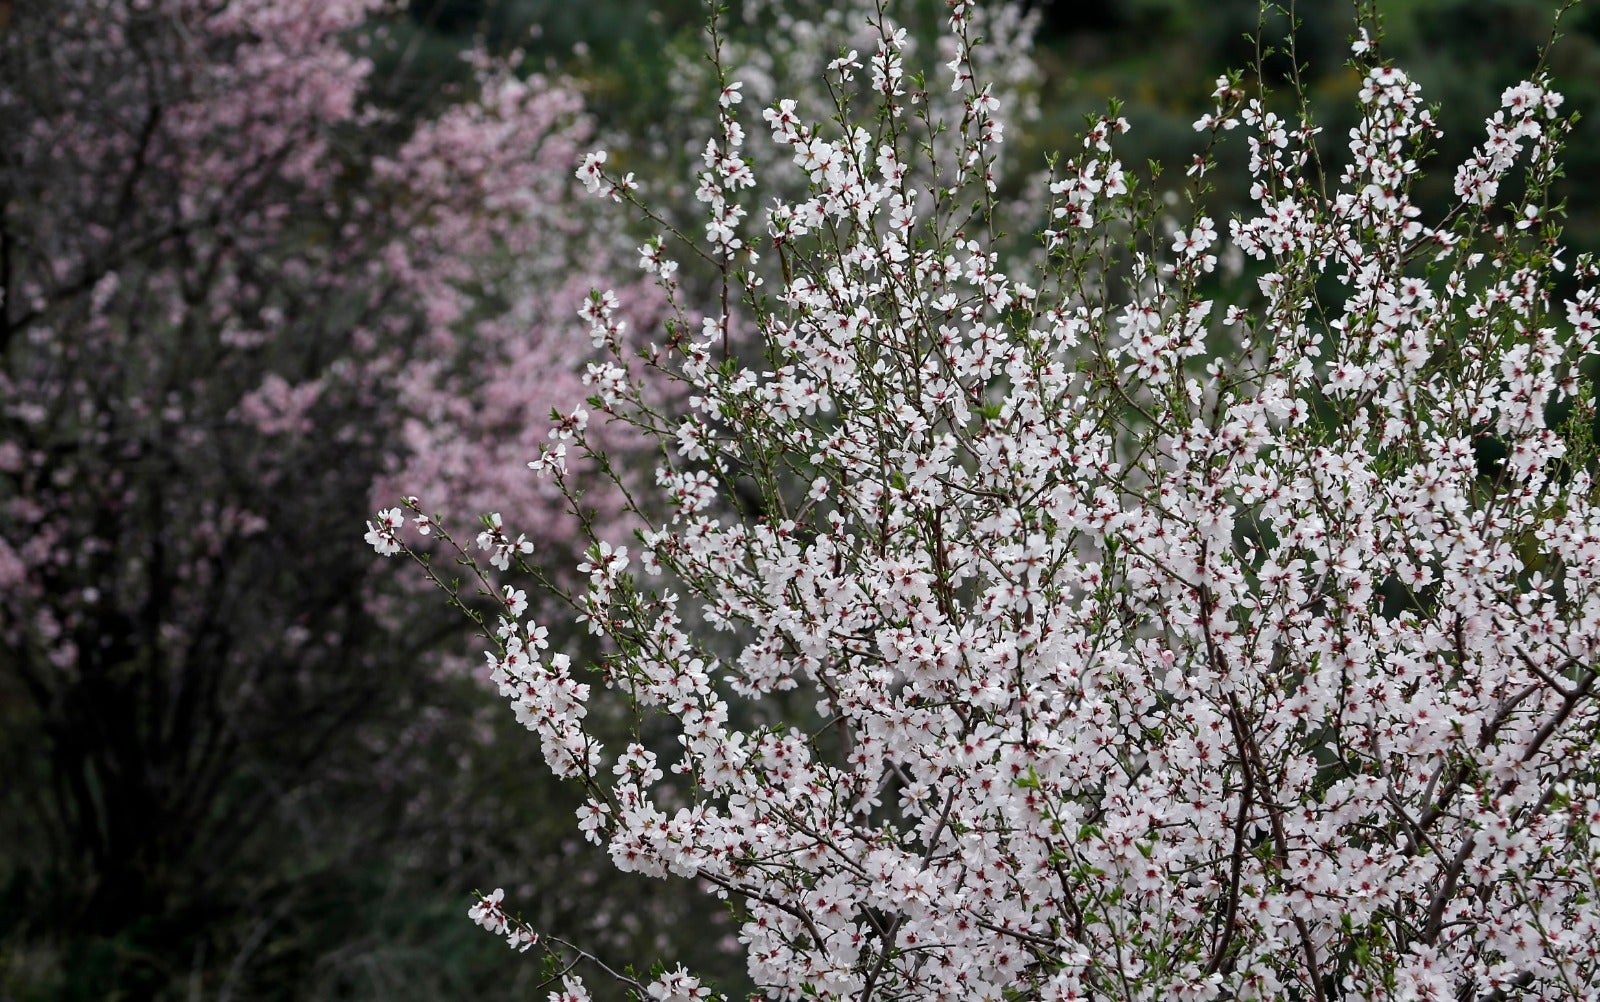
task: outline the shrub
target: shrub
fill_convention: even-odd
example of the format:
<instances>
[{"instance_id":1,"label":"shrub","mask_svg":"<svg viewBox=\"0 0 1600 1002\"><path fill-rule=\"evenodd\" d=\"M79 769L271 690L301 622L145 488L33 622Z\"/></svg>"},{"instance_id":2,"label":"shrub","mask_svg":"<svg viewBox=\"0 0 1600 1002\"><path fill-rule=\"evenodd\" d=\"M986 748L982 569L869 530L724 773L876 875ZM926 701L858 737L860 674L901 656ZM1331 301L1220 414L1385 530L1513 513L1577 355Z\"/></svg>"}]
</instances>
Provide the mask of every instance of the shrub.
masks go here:
<instances>
[{"instance_id":1,"label":"shrub","mask_svg":"<svg viewBox=\"0 0 1600 1002\"><path fill-rule=\"evenodd\" d=\"M646 248L646 267L665 278L680 252L714 261L722 284L702 304L667 286L677 316L656 344L597 370L589 413L568 416L532 466L571 494L566 471L601 421L623 422L661 442L655 492L630 499L641 528L631 548L596 535L569 602L601 651L586 668L518 614L490 631L492 675L554 770L587 791L577 827L625 872L696 879L737 913L751 980L774 999L1188 999L1591 998L1599 988L1595 741L1600 538L1591 388L1579 365L1594 352L1596 265L1560 243L1561 97L1541 73L1506 89L1473 156L1454 170L1455 208L1426 220L1409 195L1437 128L1416 87L1363 28L1352 47L1361 113L1340 154L1318 144L1316 125L1235 74L1220 78L1171 221L1156 188L1119 162L1116 106L1054 163L1020 223L1039 232L1039 252L1010 259L990 169L1004 136L999 101L971 60L970 3L952 0L953 60L925 78L902 65L898 31L880 8L875 49L826 67L833 107L772 106L761 115L779 150L808 175L807 194L755 210L763 169L741 126L740 67L716 62L722 94L697 193L708 219L704 237L674 234ZM712 990L685 968L633 975L576 945L544 939L564 1000L588 997L575 965L590 960L643 999L709 998ZM1252 211L1222 223L1204 209L1215 146L1236 131L1249 146ZM524 950L542 942L495 891L471 913ZM684 385L682 405L665 409L635 391L637 369L661 370ZM644 205L596 154L578 172L590 189ZM964 95L959 121L927 112L934 86ZM620 742L595 723L621 712L635 722ZM409 548L400 526L374 528L384 547Z\"/></svg>"}]
</instances>

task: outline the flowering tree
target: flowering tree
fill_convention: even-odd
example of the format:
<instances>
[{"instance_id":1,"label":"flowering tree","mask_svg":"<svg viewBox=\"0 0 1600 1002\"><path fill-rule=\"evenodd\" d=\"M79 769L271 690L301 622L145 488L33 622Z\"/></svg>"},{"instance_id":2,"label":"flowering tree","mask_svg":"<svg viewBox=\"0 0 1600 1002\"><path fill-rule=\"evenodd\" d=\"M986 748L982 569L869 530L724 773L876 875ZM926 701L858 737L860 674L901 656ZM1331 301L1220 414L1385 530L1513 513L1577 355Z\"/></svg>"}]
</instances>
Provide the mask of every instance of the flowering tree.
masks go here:
<instances>
[{"instance_id":1,"label":"flowering tree","mask_svg":"<svg viewBox=\"0 0 1600 1002\"><path fill-rule=\"evenodd\" d=\"M1416 87L1362 29L1353 47L1361 116L1336 154L1304 113L1286 115L1235 76L1220 78L1185 187L1191 217L1170 224L1115 152L1127 125L1112 108L1035 194L1039 257L1003 262L992 174L1002 108L970 54L969 2L952 0L945 87L965 97L960 121L938 121L881 10L874 52L828 66L835 107L765 109L772 140L810 179L806 196L748 212L760 168L744 137L736 67L719 66L722 96L698 191L710 218L705 237L652 242L644 265L669 280L676 247L716 262L724 284L715 306L682 302L662 341L596 370L589 413L562 421L532 468L563 489L601 420L628 424L662 443L654 493L634 496L635 548L596 535L569 603L601 652L586 669L515 608L492 635L491 673L555 771L587 792L577 827L625 872L695 879L738 911L750 977L771 999L1592 999L1600 989L1600 771L1596 767L1600 536L1592 392L1578 365L1596 350L1595 263L1562 249L1554 184L1568 121L1543 75L1507 88L1474 155L1454 170L1455 208L1426 220L1409 195L1437 128ZM1220 223L1203 208L1212 149L1232 131L1249 144L1252 212ZM621 980L650 999L711 998L712 988L683 967ZM471 909L478 922L524 950L542 941L496 890ZM563 981L553 1000L587 999L577 946L545 938ZM635 388L640 368L682 380L684 407L663 410ZM578 174L593 191L636 199L595 153ZM380 549L408 550L412 538L395 519L370 527ZM635 717L631 741L601 740L619 702ZM1248 262L1240 284L1219 277L1217 255L1232 248ZM505 570L515 558L496 523L480 539ZM875 95L865 108L846 86L860 74Z\"/></svg>"},{"instance_id":2,"label":"flowering tree","mask_svg":"<svg viewBox=\"0 0 1600 1002\"><path fill-rule=\"evenodd\" d=\"M448 685L410 666L457 627L343 531L395 482L474 508L482 490L553 553L562 496L553 486L485 477L487 446L582 395L587 341L568 332L610 255L608 231L565 196L570 166L589 130L570 87L514 75L514 60L475 59L472 85L419 122L390 115L362 46L383 6L368 0L72 0L17 6L0 30L0 702L6 724L4 898L5 969L14 937L72 943L126 935L105 978L119 989L150 994L171 981L224 992L260 984L259 967L290 984L334 945L296 928L328 886L389 838L442 859L526 853L491 846L475 823L484 807L466 802L477 723L438 712ZM618 318L648 316L659 297L647 288L619 288ZM316 847L291 860L281 850L293 839Z\"/></svg>"}]
</instances>

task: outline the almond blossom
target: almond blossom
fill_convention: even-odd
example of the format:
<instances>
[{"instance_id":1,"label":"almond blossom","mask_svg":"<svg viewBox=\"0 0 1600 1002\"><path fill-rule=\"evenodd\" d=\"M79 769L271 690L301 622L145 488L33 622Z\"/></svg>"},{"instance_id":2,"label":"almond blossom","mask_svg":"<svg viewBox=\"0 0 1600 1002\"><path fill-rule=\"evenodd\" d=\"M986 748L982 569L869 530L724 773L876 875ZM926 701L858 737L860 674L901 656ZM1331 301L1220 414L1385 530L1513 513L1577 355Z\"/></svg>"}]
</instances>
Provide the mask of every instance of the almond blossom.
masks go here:
<instances>
[{"instance_id":1,"label":"almond blossom","mask_svg":"<svg viewBox=\"0 0 1600 1002\"><path fill-rule=\"evenodd\" d=\"M1254 205L1224 227L1203 212L1160 242L1138 179L1116 156L1127 123L1111 109L1035 188L1031 220L1006 222L990 195L1004 107L972 57L971 3L948 3L952 61L920 78L884 70L876 113L779 100L764 115L773 145L810 183L762 216L734 212L731 194L764 176L730 101L719 105L700 180L709 228L670 245L718 263L725 295L691 310L673 288L671 337L644 352L685 389L669 411L627 388L609 412L659 441L658 494L630 496L639 559L595 534L571 602L601 647L587 671L567 653L541 653L501 689L541 739L551 768L584 787L579 829L628 873L696 880L738 913L750 980L770 999L1592 999L1600 989L1600 776L1593 753L1600 630L1600 514L1592 391L1579 366L1594 353L1596 263L1561 246L1554 182L1569 121L1542 75L1507 90L1442 219L1428 219L1411 195L1437 124L1403 70L1378 61L1365 29L1354 46L1359 116L1336 163L1315 162L1317 128L1224 81L1199 132L1245 137ZM621 751L601 742L591 710L620 703L639 719L640 738ZM631 988L651 998L708 998L698 979L680 969ZM1000 231L1042 232L1042 264L1010 261ZM965 95L960 120L936 119L918 86ZM924 193L899 169L932 143L935 183ZM1218 291L1213 250L1244 257L1247 279ZM590 427L561 424L565 445L598 456ZM498 930L518 946L529 931L510 918ZM771 247L782 276L755 270Z\"/></svg>"}]
</instances>

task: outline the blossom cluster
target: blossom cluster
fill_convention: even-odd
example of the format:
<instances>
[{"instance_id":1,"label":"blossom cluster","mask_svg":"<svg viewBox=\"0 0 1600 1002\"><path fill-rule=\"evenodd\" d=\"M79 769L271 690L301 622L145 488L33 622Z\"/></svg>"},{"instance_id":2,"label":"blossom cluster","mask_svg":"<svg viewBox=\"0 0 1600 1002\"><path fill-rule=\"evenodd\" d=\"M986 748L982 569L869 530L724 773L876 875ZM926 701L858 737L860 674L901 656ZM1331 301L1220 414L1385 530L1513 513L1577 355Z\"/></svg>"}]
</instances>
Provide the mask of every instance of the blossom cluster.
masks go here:
<instances>
[{"instance_id":1,"label":"blossom cluster","mask_svg":"<svg viewBox=\"0 0 1600 1002\"><path fill-rule=\"evenodd\" d=\"M947 81L965 100L957 122L903 97L895 33L871 56L881 115L867 119L778 99L763 115L780 155L805 173L806 192L746 218L726 195L758 182L733 99L720 102L700 181L708 248L736 293L645 352L685 386L671 414L622 385L608 411L659 438L658 494L630 502L643 528L634 555L595 537L573 604L604 652L588 673L521 640L531 627L507 623L490 663L554 769L585 788L578 829L626 872L698 879L737 908L750 979L772 999L1591 999L1600 988L1600 775L1593 752L1600 635L1600 514L1592 396L1579 368L1594 352L1597 263L1563 249L1556 224L1562 99L1541 76L1507 89L1443 219L1429 220L1412 195L1436 125L1415 83L1358 39L1359 115L1333 170L1315 145L1319 128L1224 79L1198 131L1246 137L1253 204L1225 225L1196 207L1169 242L1144 239L1156 228L1116 145L1129 123L1108 113L1033 194L1043 263L1008 262L990 189L1004 106L969 61L971 3L952 0ZM611 690L656 728L618 753L605 746L589 712ZM922 194L903 167L929 142L955 149L954 170ZM760 245L778 249L783 284L771 289L749 269ZM1230 293L1216 282L1219 253L1241 257L1248 279ZM619 190L596 155L579 173L594 191ZM699 997L679 984L652 983L650 997ZM847 76L859 67L848 51L824 72Z\"/></svg>"}]
</instances>

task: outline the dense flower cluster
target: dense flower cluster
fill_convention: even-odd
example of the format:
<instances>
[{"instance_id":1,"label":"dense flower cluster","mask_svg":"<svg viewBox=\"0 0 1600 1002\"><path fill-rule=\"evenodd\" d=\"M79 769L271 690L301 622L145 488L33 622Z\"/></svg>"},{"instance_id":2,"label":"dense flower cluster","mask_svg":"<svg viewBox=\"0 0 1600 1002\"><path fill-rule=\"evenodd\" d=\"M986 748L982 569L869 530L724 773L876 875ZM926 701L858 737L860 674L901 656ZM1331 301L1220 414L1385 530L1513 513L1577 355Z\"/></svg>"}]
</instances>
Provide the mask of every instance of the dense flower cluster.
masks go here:
<instances>
[{"instance_id":1,"label":"dense flower cluster","mask_svg":"<svg viewBox=\"0 0 1600 1002\"><path fill-rule=\"evenodd\" d=\"M1594 755L1600 620L1600 510L1591 394L1578 366L1595 351L1597 266L1561 247L1551 186L1568 120L1542 77L1507 89L1478 152L1457 174L1458 208L1430 222L1410 196L1435 125L1414 82L1357 41L1360 114L1336 163L1314 145L1318 129L1224 78L1199 132L1247 137L1253 208L1225 225L1202 211L1163 238L1115 148L1128 123L1108 114L1037 191L1046 256L1037 268L1003 262L989 192L1003 109L967 53L969 2L951 0L949 82L965 101L943 132L899 65L901 37L885 27L872 55L875 118L777 101L763 115L777 146L809 179L805 196L776 203L756 230L727 195L757 183L733 98L722 101L701 178L707 245L738 294L646 354L686 385L685 406L667 414L616 377L601 410L657 436L664 451L636 549L595 538L574 605L604 651L592 673L547 647L542 626L508 617L489 656L494 676L556 771L589 791L578 828L624 871L700 879L739 909L750 977L772 999L1589 999L1600 989L1600 776ZM616 753L589 726L603 684L645 717L644 736ZM702 998L700 985L677 972L635 989L653 998ZM595 154L579 173L592 190L633 198ZM474 911L519 944L527 934L492 897ZM1241 255L1249 279L1233 292L1216 280L1219 253ZM753 264L766 245L781 258L782 286L770 289ZM587 429L572 419L559 447L588 452ZM905 164L928 156L932 185L917 191ZM534 467L561 484L564 465L545 456ZM575 979L556 998L588 997Z\"/></svg>"}]
</instances>

